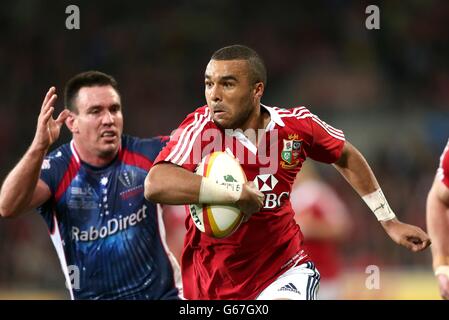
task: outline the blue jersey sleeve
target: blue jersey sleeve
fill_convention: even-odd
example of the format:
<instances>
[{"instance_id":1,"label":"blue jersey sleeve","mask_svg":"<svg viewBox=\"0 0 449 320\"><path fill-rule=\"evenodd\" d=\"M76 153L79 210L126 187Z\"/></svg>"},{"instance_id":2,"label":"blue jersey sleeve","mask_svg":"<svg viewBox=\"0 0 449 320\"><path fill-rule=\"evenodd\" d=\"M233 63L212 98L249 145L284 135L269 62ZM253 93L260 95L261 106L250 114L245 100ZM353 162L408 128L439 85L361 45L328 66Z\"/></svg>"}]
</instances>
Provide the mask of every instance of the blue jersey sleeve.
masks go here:
<instances>
[{"instance_id":1,"label":"blue jersey sleeve","mask_svg":"<svg viewBox=\"0 0 449 320\"><path fill-rule=\"evenodd\" d=\"M153 163L159 153L169 140L169 136L158 136L153 138L143 139L131 137L126 137L126 145L127 149L132 152L137 153L143 156Z\"/></svg>"},{"instance_id":2,"label":"blue jersey sleeve","mask_svg":"<svg viewBox=\"0 0 449 320\"><path fill-rule=\"evenodd\" d=\"M40 179L47 184L51 192L52 196L49 200L39 207L37 209L44 219L51 233L54 227L53 219L54 198L60 184L69 166L70 160L70 149L68 145L63 145L53 151L45 157L41 167Z\"/></svg>"},{"instance_id":3,"label":"blue jersey sleeve","mask_svg":"<svg viewBox=\"0 0 449 320\"><path fill-rule=\"evenodd\" d=\"M66 172L70 162L70 154L67 154L66 145L64 145L56 149L49 154L44 160L41 169L40 179L44 181L49 187L53 196L54 196L60 183L64 176L65 172Z\"/></svg>"}]
</instances>

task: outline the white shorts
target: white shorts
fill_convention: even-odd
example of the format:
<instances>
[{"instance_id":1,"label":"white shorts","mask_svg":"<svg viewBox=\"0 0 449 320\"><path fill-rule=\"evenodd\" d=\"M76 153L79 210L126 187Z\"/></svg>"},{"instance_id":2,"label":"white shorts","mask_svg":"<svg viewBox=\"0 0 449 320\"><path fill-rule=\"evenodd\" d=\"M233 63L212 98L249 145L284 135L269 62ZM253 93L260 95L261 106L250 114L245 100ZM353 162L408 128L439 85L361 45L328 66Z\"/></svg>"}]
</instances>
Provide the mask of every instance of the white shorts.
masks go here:
<instances>
[{"instance_id":1,"label":"white shorts","mask_svg":"<svg viewBox=\"0 0 449 320\"><path fill-rule=\"evenodd\" d=\"M258 295L257 300L276 300L280 299L295 300L316 300L320 277L319 273L312 262L307 262L289 269L281 275Z\"/></svg>"}]
</instances>

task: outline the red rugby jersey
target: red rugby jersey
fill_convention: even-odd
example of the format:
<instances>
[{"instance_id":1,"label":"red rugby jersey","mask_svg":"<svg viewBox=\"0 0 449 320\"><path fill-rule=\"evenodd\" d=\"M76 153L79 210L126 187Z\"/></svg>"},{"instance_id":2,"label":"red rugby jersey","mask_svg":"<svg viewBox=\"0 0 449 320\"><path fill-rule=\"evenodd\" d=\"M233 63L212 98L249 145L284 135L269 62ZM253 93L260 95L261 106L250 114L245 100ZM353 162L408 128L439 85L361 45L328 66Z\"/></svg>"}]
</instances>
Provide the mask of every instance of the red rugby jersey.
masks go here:
<instances>
[{"instance_id":1,"label":"red rugby jersey","mask_svg":"<svg viewBox=\"0 0 449 320\"><path fill-rule=\"evenodd\" d=\"M349 210L334 190L327 184L319 180L308 180L298 184L294 185L291 194L291 201L292 207L296 214L295 216L298 220L302 215L309 215L316 223L325 222L331 226L335 226L349 220ZM343 263L343 257L340 251L340 243L333 239L323 239L311 238L307 239L307 234L304 243L304 248L319 271L321 281L332 280L338 277L342 271Z\"/></svg>"},{"instance_id":2,"label":"red rugby jersey","mask_svg":"<svg viewBox=\"0 0 449 320\"><path fill-rule=\"evenodd\" d=\"M309 261L307 255L301 248L303 237L299 227L295 221L289 198L293 182L304 161L308 157L321 162L332 163L339 159L345 141L343 132L330 126L311 113L304 107L298 107L290 110L263 106L270 113L271 121L262 132L257 148L246 136L252 133L247 132L219 129L212 120L211 114L206 105L189 114L172 136L170 141L157 157L155 163L170 162L194 172L198 164L205 155L215 151L230 151L238 158L249 181L254 181L256 185L265 195L265 205L261 211L252 215L248 222L243 224L229 237L222 239L211 238L198 230L187 212L185 223L187 229L181 263L185 299L253 299L293 263Z\"/></svg>"},{"instance_id":3,"label":"red rugby jersey","mask_svg":"<svg viewBox=\"0 0 449 320\"><path fill-rule=\"evenodd\" d=\"M440 155L440 160L439 167L437 171L437 176L448 188L449 186L449 139L448 142L441 156Z\"/></svg>"}]
</instances>

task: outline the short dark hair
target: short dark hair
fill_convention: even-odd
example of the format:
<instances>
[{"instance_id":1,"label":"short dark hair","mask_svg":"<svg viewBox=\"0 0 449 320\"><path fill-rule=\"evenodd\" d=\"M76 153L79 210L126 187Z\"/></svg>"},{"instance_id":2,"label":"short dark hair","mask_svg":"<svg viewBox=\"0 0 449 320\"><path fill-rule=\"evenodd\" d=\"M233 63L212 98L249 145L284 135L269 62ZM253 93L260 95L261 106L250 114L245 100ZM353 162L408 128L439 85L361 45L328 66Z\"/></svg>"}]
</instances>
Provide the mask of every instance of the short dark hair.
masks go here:
<instances>
[{"instance_id":1,"label":"short dark hair","mask_svg":"<svg viewBox=\"0 0 449 320\"><path fill-rule=\"evenodd\" d=\"M267 81L267 73L265 65L261 57L252 49L246 46L242 45L232 45L221 48L212 54L211 60L244 60L248 61L249 68L251 73L251 77L255 84L257 82L262 82L266 87Z\"/></svg>"},{"instance_id":2,"label":"short dark hair","mask_svg":"<svg viewBox=\"0 0 449 320\"><path fill-rule=\"evenodd\" d=\"M103 86L112 86L117 92L119 94L117 81L113 77L109 75L99 71L92 70L77 74L69 80L65 86L64 91L64 102L66 107L72 111L76 112L78 111L74 104L74 102L80 89L84 87Z\"/></svg>"}]
</instances>

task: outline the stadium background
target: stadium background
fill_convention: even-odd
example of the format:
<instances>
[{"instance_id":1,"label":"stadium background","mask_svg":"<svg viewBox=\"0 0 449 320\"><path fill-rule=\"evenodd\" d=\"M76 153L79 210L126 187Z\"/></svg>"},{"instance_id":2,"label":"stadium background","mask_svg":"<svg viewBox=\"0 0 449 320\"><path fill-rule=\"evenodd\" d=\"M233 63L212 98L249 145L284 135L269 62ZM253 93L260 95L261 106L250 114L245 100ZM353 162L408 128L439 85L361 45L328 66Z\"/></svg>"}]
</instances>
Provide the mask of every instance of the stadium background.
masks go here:
<instances>
[{"instance_id":1,"label":"stadium background","mask_svg":"<svg viewBox=\"0 0 449 320\"><path fill-rule=\"evenodd\" d=\"M366 6L376 2L356 1L319 1L278 3L258 1L144 1L56 1L18 0L2 2L0 12L0 146L0 177L1 181L26 149L33 137L37 117L43 96L50 85L55 85L60 95L58 106L62 109L62 86L73 74L89 69L97 69L114 75L119 82L124 106L125 132L142 137L170 133L191 110L203 104L203 72L211 53L224 45L242 43L255 48L267 62L268 86L263 101L267 105L286 106L305 105L327 122L345 131L346 137L364 153L375 172L391 205L402 220L425 227L425 199L436 169L440 155L449 135L449 101L448 42L449 1L378 2L380 10L380 30L365 29ZM341 290L347 299L438 299L437 287L432 276L430 250L415 255L392 243L355 193L332 168L320 165L325 180L333 185L349 206L356 228L343 248L346 264L345 283ZM67 299L62 273L43 220L33 212L14 220L0 220L0 298L50 298ZM67 30L65 7L70 4L78 4L81 14L81 30ZM365 267L376 264L381 270L380 290L365 289ZM64 129L59 144L69 139L68 130Z\"/></svg>"}]
</instances>

